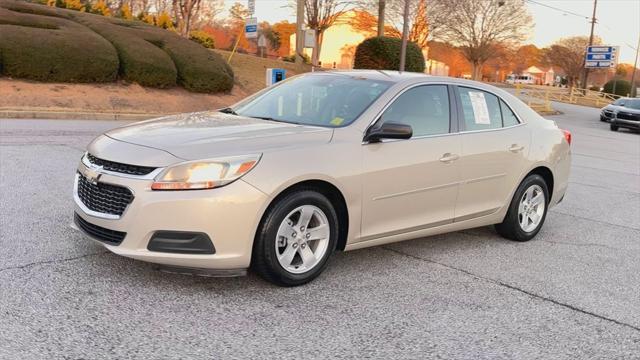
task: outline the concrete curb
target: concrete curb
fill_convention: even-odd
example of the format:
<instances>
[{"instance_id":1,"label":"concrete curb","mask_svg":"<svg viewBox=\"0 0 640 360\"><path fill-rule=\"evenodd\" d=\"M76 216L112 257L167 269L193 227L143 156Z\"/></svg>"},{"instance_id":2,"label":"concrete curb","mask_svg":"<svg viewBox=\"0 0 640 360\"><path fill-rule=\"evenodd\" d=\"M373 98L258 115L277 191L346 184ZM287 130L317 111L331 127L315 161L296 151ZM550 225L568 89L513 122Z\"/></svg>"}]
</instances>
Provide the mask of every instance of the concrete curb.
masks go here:
<instances>
[{"instance_id":1,"label":"concrete curb","mask_svg":"<svg viewBox=\"0 0 640 360\"><path fill-rule=\"evenodd\" d=\"M171 114L151 113L116 113L94 112L62 111L34 110L10 110L0 109L0 118L15 119L42 119L65 120L107 120L126 121L145 120L165 116Z\"/></svg>"}]
</instances>

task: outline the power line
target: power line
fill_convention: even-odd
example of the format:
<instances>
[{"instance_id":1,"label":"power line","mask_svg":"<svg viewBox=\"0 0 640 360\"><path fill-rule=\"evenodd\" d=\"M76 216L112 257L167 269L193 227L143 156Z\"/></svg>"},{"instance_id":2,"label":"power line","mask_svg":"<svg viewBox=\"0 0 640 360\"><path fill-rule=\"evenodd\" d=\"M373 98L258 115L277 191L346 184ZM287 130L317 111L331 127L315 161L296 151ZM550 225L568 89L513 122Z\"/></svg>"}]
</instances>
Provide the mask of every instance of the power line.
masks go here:
<instances>
[{"instance_id":1,"label":"power line","mask_svg":"<svg viewBox=\"0 0 640 360\"><path fill-rule=\"evenodd\" d=\"M545 7L561 12L565 14L571 15L583 18L588 20L592 19L588 16L587 16L567 10L566 10L556 7L549 5L533 0L524 0L527 2Z\"/></svg>"},{"instance_id":2,"label":"power line","mask_svg":"<svg viewBox=\"0 0 640 360\"><path fill-rule=\"evenodd\" d=\"M545 7L562 13L566 15L572 15L578 17L583 18L591 22L591 18L582 14L577 13L567 10L549 5L540 2L535 0L525 0L525 2ZM596 17L595 23L600 25L604 27L609 31L613 31L613 29L605 24L601 23ZM637 48L630 44L625 42L624 45L637 52Z\"/></svg>"}]
</instances>

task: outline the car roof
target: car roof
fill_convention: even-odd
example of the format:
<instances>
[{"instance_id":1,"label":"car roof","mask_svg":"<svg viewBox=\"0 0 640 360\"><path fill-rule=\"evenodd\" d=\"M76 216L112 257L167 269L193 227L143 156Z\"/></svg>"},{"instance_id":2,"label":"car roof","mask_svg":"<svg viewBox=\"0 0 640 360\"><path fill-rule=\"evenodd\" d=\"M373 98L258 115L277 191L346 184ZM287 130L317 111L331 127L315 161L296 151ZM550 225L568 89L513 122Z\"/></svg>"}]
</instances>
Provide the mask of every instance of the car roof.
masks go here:
<instances>
[{"instance_id":1,"label":"car roof","mask_svg":"<svg viewBox=\"0 0 640 360\"><path fill-rule=\"evenodd\" d=\"M476 81L459 78L440 76L435 76L423 73L411 72L405 72L386 70L340 70L332 69L330 70L324 70L313 72L316 74L321 73L325 74L344 75L378 81L388 81L394 83L407 83L430 82L441 82L453 84L473 86L473 87L480 88L495 87Z\"/></svg>"}]
</instances>

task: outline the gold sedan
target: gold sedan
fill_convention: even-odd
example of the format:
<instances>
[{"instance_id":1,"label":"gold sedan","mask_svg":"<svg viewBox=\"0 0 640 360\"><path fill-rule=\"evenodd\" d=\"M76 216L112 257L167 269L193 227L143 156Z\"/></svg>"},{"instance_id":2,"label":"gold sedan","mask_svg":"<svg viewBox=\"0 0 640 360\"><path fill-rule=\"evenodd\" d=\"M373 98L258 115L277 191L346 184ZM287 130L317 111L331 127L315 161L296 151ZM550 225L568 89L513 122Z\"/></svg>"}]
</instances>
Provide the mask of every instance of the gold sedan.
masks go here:
<instances>
[{"instance_id":1,"label":"gold sedan","mask_svg":"<svg viewBox=\"0 0 640 360\"><path fill-rule=\"evenodd\" d=\"M209 275L242 275L250 268L266 279L282 286L302 285L322 273L335 249L345 251L492 224L501 235L514 241L530 241L542 227L549 208L561 201L568 185L571 135L542 117L507 92L485 84L460 79L432 77L421 74L374 71L349 71L345 72L319 72L297 76L266 89L233 106L217 111L171 116L114 129L96 138L89 146L74 178L75 226L114 253L162 265L168 270Z\"/></svg>"}]
</instances>

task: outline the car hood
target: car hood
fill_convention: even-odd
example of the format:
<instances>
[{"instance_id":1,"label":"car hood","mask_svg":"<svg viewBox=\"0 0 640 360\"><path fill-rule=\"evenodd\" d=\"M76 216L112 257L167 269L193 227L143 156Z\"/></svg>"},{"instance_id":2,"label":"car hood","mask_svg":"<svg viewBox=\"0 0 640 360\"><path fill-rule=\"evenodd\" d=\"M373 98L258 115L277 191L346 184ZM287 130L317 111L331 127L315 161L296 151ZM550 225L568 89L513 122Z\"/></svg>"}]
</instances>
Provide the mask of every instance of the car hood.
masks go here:
<instances>
[{"instance_id":1,"label":"car hood","mask_svg":"<svg viewBox=\"0 0 640 360\"><path fill-rule=\"evenodd\" d=\"M623 112L636 114L640 114L640 109L636 109L628 107L614 105L612 104L611 104L604 107L603 110L610 110L618 112L620 111Z\"/></svg>"},{"instance_id":2,"label":"car hood","mask_svg":"<svg viewBox=\"0 0 640 360\"><path fill-rule=\"evenodd\" d=\"M297 147L329 142L333 133L332 129L319 127L282 123L210 111L169 116L153 120L144 121L108 131L105 135L113 139L133 144L162 150L185 160L193 160L223 156L250 154L269 151L270 150Z\"/></svg>"}]
</instances>

